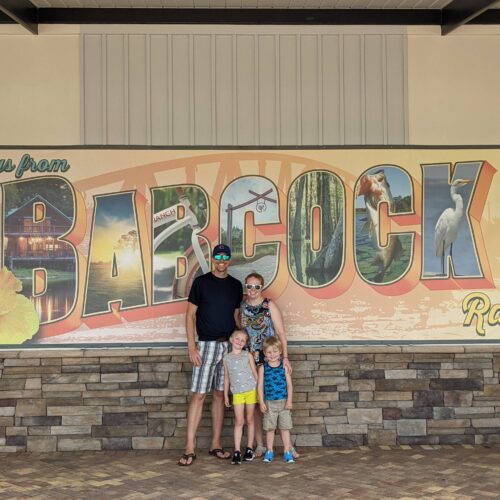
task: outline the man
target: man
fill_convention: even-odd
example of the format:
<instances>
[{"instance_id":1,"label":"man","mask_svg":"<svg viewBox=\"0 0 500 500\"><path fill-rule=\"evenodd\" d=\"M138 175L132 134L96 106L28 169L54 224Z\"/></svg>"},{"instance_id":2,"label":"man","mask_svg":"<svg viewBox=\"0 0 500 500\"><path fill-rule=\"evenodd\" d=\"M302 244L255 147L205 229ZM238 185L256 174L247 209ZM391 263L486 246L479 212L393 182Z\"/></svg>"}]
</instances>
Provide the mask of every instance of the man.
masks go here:
<instances>
[{"instance_id":1,"label":"man","mask_svg":"<svg viewBox=\"0 0 500 500\"><path fill-rule=\"evenodd\" d=\"M188 410L186 448L178 463L182 466L190 466L196 458L195 449L196 433L201 419L204 401L208 392L212 391L212 438L209 454L220 459L229 459L231 454L221 448L221 436L224 414L224 376L223 357L228 351L228 339L236 327L235 319L237 316L242 298L242 284L227 273L231 262L231 250L227 245L219 244L214 248L212 256L212 271L200 276L194 280L188 299L188 307L186 317L186 327L189 357L193 367L192 383L191 387L192 395ZM195 331L199 338L196 344Z\"/></svg>"}]
</instances>

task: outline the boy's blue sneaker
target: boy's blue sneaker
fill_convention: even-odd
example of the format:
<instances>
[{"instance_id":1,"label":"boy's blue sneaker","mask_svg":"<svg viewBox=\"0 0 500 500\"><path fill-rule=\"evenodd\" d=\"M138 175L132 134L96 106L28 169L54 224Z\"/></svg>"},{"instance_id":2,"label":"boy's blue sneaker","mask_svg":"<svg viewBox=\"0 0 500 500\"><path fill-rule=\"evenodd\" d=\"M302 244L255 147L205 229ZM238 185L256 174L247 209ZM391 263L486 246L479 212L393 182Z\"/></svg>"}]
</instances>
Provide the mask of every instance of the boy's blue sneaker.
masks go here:
<instances>
[{"instance_id":1,"label":"boy's blue sneaker","mask_svg":"<svg viewBox=\"0 0 500 500\"><path fill-rule=\"evenodd\" d=\"M264 462L268 463L273 461L274 459L274 452L270 450L267 450L264 455L263 462Z\"/></svg>"},{"instance_id":2,"label":"boy's blue sneaker","mask_svg":"<svg viewBox=\"0 0 500 500\"><path fill-rule=\"evenodd\" d=\"M294 454L290 451L286 451L283 455L283 461L286 463L294 463L295 461L293 455Z\"/></svg>"}]
</instances>

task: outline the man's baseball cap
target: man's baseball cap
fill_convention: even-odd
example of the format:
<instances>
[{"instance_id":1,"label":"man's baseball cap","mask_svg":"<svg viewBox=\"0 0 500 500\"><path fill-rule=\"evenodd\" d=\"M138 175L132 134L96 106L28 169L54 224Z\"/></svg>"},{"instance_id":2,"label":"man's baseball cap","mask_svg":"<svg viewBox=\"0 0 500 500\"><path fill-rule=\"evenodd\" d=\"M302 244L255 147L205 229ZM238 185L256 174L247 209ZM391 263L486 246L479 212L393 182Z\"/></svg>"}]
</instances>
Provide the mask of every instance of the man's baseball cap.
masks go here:
<instances>
[{"instance_id":1,"label":"man's baseball cap","mask_svg":"<svg viewBox=\"0 0 500 500\"><path fill-rule=\"evenodd\" d=\"M218 244L218 245L214 247L212 254L213 257L217 256L216 255L224 253L225 254L230 257L231 255L231 251L230 247L224 244Z\"/></svg>"}]
</instances>

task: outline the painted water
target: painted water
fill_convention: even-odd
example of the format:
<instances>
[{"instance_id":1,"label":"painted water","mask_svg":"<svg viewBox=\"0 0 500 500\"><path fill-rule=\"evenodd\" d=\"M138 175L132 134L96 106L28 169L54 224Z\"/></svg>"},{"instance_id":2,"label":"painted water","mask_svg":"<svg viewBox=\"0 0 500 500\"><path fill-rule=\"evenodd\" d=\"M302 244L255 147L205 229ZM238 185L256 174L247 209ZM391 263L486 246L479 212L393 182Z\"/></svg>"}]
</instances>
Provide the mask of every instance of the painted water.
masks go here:
<instances>
[{"instance_id":1,"label":"painted water","mask_svg":"<svg viewBox=\"0 0 500 500\"><path fill-rule=\"evenodd\" d=\"M121 309L132 308L146 305L146 298L142 274L142 269L136 267L131 268L115 277L111 277L111 271L112 265L109 261L108 263L94 263L90 268L88 276L86 298L84 309L85 315L107 312L109 311L109 302L121 301Z\"/></svg>"},{"instance_id":2,"label":"painted water","mask_svg":"<svg viewBox=\"0 0 500 500\"><path fill-rule=\"evenodd\" d=\"M359 270L365 279L374 282L378 282L378 276L381 270L379 264L375 261L378 250L375 246L370 236L368 231L363 229L367 220L366 212L357 212L356 217L356 259ZM399 235L399 239L402 247L402 251L398 259L393 261L379 282L383 283L389 283L400 278L404 274L408 267L411 253L411 236L407 235Z\"/></svg>"},{"instance_id":3,"label":"painted water","mask_svg":"<svg viewBox=\"0 0 500 500\"><path fill-rule=\"evenodd\" d=\"M52 283L48 282L47 291L42 295L35 297L31 296L31 280L23 280L23 294L29 298L34 305L39 315L41 322L46 322L55 321L63 318L70 312L74 305L76 294L75 280L69 280L59 281Z\"/></svg>"}]
</instances>

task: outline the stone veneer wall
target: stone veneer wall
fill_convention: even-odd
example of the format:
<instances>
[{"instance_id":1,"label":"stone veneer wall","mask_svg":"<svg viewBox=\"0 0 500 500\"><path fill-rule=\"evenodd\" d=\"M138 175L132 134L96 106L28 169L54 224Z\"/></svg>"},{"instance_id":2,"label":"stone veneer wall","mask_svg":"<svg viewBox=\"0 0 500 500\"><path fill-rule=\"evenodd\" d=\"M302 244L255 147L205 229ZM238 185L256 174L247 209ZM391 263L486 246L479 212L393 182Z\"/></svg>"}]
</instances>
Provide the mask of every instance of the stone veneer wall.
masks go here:
<instances>
[{"instance_id":1,"label":"stone veneer wall","mask_svg":"<svg viewBox=\"0 0 500 500\"><path fill-rule=\"evenodd\" d=\"M475 444L500 442L500 346L485 345L481 346L425 346L293 347L290 354L294 369L294 438L296 446L334 446L425 444ZM184 348L137 348L105 349L62 349L8 350L0 351L0 451L49 451L183 448L189 383L191 367ZM206 410L199 432L198 447L209 447L210 419ZM231 412L227 411L224 444L231 447Z\"/></svg>"}]
</instances>

